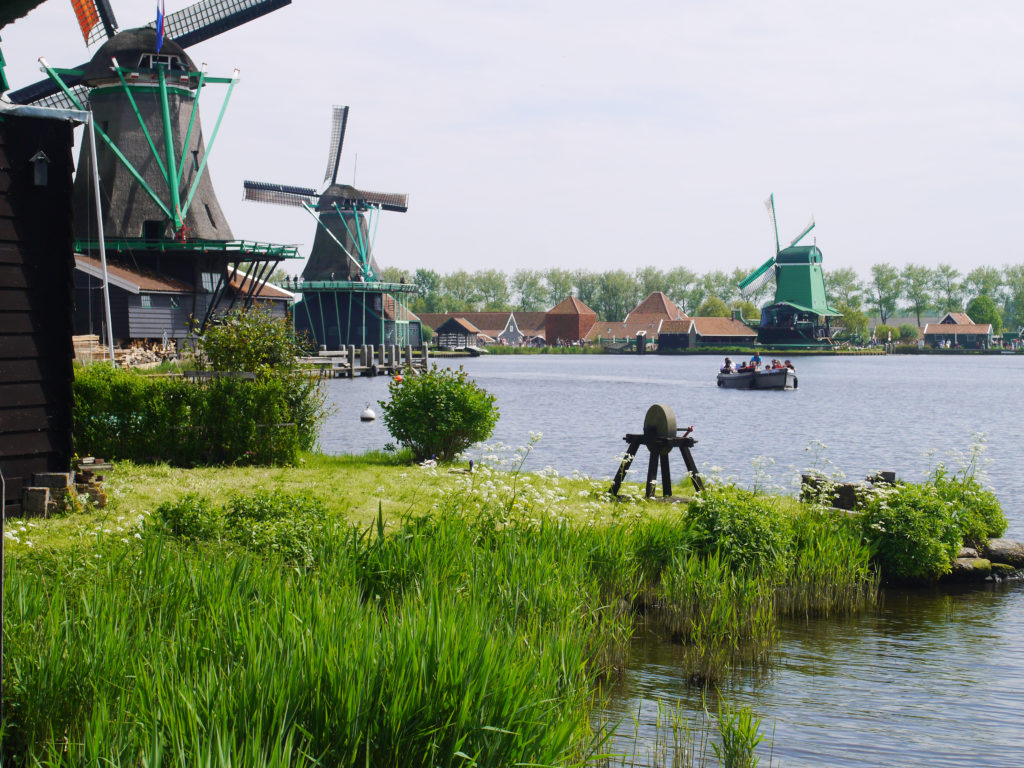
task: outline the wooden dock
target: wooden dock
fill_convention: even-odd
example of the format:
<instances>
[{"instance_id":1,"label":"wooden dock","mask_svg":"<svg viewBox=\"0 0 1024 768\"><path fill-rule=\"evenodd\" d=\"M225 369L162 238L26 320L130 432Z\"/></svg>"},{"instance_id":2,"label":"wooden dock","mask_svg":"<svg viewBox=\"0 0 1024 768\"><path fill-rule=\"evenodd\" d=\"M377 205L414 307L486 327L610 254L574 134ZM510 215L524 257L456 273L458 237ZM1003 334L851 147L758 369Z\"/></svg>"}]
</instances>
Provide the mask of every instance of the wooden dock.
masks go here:
<instances>
[{"instance_id":1,"label":"wooden dock","mask_svg":"<svg viewBox=\"0 0 1024 768\"><path fill-rule=\"evenodd\" d=\"M300 365L305 366L321 378L353 378L360 376L395 375L407 369L418 371L426 370L429 364L429 355L426 345L417 350L410 346L403 348L393 345L366 345L360 346L350 345L344 349L333 351L321 350L317 356L304 357L297 359Z\"/></svg>"}]
</instances>

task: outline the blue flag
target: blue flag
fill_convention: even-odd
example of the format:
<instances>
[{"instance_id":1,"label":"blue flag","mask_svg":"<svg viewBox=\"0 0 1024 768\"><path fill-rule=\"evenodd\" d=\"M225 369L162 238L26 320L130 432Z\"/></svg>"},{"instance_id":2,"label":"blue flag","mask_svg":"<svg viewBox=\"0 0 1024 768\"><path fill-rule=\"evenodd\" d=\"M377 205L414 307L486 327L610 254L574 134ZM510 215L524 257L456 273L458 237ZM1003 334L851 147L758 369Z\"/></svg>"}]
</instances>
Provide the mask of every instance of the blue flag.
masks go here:
<instances>
[{"instance_id":1,"label":"blue flag","mask_svg":"<svg viewBox=\"0 0 1024 768\"><path fill-rule=\"evenodd\" d=\"M159 54L164 38L164 0L159 0L156 13L156 50Z\"/></svg>"}]
</instances>

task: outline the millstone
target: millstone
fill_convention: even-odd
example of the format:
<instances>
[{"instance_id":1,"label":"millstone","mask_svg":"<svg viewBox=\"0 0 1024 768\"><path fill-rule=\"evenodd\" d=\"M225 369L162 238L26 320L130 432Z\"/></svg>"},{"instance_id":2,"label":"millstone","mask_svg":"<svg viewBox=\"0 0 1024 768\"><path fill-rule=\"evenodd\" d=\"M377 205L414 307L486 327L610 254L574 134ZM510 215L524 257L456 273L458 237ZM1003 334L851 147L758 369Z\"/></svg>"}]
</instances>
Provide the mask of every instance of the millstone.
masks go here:
<instances>
[{"instance_id":1,"label":"millstone","mask_svg":"<svg viewBox=\"0 0 1024 768\"><path fill-rule=\"evenodd\" d=\"M650 407L645 415L644 428L644 434L660 437L675 437L677 433L677 427L676 416L670 406L662 404L655 404Z\"/></svg>"}]
</instances>

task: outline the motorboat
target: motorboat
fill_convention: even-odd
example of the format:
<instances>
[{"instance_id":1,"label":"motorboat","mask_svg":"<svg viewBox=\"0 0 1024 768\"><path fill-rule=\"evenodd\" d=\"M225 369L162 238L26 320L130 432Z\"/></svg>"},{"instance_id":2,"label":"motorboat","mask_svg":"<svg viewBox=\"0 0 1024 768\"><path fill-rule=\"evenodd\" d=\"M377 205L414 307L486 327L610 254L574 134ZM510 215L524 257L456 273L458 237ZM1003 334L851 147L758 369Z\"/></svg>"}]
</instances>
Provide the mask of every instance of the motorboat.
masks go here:
<instances>
[{"instance_id":1,"label":"motorboat","mask_svg":"<svg viewBox=\"0 0 1024 768\"><path fill-rule=\"evenodd\" d=\"M717 376L717 383L719 387L741 389L777 389L782 390L798 388L798 380L794 370L790 368L777 368L775 369L751 370L740 369L734 372L720 372Z\"/></svg>"}]
</instances>

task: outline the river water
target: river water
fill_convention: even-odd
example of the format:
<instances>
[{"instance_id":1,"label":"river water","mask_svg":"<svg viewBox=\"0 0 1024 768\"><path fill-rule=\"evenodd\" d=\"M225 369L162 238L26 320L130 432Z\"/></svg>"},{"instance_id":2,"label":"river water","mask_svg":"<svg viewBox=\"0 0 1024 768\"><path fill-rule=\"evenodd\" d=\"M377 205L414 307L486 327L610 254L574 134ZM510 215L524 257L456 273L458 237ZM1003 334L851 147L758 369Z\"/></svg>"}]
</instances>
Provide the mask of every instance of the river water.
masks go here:
<instances>
[{"instance_id":1,"label":"river water","mask_svg":"<svg viewBox=\"0 0 1024 768\"><path fill-rule=\"evenodd\" d=\"M515 446L527 444L531 430L544 433L528 460L527 469L551 468L601 477L613 475L626 433L640 431L647 408L655 402L671 405L680 425L694 424L694 455L702 471L718 473L749 486L793 488L801 469L816 468L857 481L872 471L890 469L905 479L921 479L938 461L953 467L975 455L1010 520L1007 536L1024 540L1024 421L1019 414L1024 403L1024 356L963 356L812 357L796 359L799 388L789 392L720 390L716 385L717 357L537 355L485 357L458 361L482 387L496 395L501 416L493 439ZM1024 582L979 587L886 592L881 610L849 619L785 623L769 670L736 674L727 692L730 701L750 705L773 733L773 766L1024 766ZM626 671L613 692L607 715L628 720L640 711L641 741L650 740L658 701L680 703L684 711L700 712L702 698L679 675L678 647L643 636L634 643ZM325 426L320 444L329 453L356 452L383 447L390 439L380 421L362 424L357 418L364 407L386 397L386 378L328 382L329 394L336 410Z\"/></svg>"}]
</instances>

